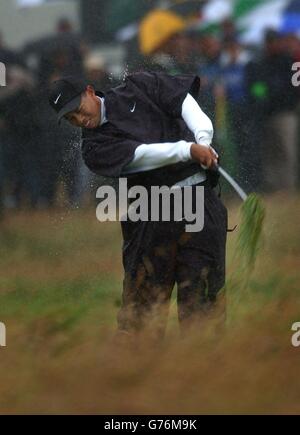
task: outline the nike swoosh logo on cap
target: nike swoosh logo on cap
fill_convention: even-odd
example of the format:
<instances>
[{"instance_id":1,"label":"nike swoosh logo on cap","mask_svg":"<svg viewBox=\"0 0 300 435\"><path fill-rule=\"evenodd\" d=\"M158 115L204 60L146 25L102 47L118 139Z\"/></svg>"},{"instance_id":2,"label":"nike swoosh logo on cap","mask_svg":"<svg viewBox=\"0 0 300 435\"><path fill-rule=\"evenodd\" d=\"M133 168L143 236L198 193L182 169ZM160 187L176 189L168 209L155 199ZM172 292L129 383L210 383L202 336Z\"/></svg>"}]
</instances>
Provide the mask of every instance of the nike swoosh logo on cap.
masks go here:
<instances>
[{"instance_id":1,"label":"nike swoosh logo on cap","mask_svg":"<svg viewBox=\"0 0 300 435\"><path fill-rule=\"evenodd\" d=\"M60 94L54 102L55 106L56 105L61 97L62 94Z\"/></svg>"},{"instance_id":2,"label":"nike swoosh logo on cap","mask_svg":"<svg viewBox=\"0 0 300 435\"><path fill-rule=\"evenodd\" d=\"M135 113L134 112L136 108L136 101L133 107L130 111L131 113Z\"/></svg>"}]
</instances>

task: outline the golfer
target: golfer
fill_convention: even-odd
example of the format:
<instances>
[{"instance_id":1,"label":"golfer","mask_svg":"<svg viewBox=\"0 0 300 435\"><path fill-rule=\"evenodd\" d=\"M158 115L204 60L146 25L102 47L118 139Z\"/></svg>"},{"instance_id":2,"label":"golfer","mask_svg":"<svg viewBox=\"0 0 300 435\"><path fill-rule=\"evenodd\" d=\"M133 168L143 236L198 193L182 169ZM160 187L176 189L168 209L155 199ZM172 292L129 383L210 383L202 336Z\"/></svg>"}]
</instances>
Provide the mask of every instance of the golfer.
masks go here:
<instances>
[{"instance_id":1,"label":"golfer","mask_svg":"<svg viewBox=\"0 0 300 435\"><path fill-rule=\"evenodd\" d=\"M204 230L194 233L186 232L186 220L174 221L121 222L123 238L123 263L125 274L123 285L122 305L118 317L118 330L125 333L134 334L153 326L154 334L163 335L166 325L170 301L175 282L177 287L178 318L183 331L188 330L189 325L200 319L209 319L218 306L218 295L225 282L225 255L227 228L227 211L214 190L216 184L214 168L218 159L217 152L210 146L213 138L213 125L196 101L200 87L200 78L191 75L171 76L164 73L140 72L128 76L120 86L112 88L104 94L95 90L91 85L75 77L66 77L53 83L49 96L49 103L57 113L59 122L64 118L73 125L82 129L82 156L88 168L95 173L106 177L127 178L128 187L143 186L150 192L152 186L190 186L194 193L197 186L204 186Z\"/></svg>"}]
</instances>

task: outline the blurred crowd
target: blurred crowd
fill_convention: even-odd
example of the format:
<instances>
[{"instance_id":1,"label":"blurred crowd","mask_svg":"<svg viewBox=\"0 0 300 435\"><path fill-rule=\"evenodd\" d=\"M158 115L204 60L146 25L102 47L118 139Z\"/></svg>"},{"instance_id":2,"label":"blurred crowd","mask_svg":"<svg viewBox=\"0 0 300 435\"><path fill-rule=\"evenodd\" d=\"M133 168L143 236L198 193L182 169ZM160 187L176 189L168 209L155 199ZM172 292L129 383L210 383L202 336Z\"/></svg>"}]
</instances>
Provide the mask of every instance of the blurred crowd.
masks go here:
<instances>
[{"instance_id":1,"label":"blurred crowd","mask_svg":"<svg viewBox=\"0 0 300 435\"><path fill-rule=\"evenodd\" d=\"M50 108L47 97L49 85L61 76L76 75L84 77L98 89L106 89L111 83L102 57L93 53L80 36L73 31L71 23L66 19L60 19L54 34L26 45L21 52L17 53L5 47L4 38L0 36L0 61L6 65L6 87L0 87L0 199L1 209L29 207L41 209L54 207L58 199L76 208L81 205L85 194L96 184L96 180L83 165L80 149L80 132L64 121L58 126L54 111Z\"/></svg>"},{"instance_id":2,"label":"blurred crowd","mask_svg":"<svg viewBox=\"0 0 300 435\"><path fill-rule=\"evenodd\" d=\"M226 18L217 29L213 28L200 29L192 26L187 27L182 19L169 11L153 12L142 22L139 37L141 50L147 58L146 67L172 73L197 73L201 78L201 92L199 100L200 106L212 118L215 129L214 145L218 150L224 163L236 177L247 192L256 191L267 193L283 190L293 192L299 185L300 166L299 153L300 87L293 86L292 79L294 73L291 69L295 63L300 61L300 40L296 34L282 34L272 29L266 29L262 43L258 46L248 46L242 43L242 39L232 20ZM156 32L158 27L163 30Z\"/></svg>"},{"instance_id":3,"label":"blurred crowd","mask_svg":"<svg viewBox=\"0 0 300 435\"><path fill-rule=\"evenodd\" d=\"M299 140L298 136L300 87L292 86L292 65L300 59L300 40L295 34L282 35L273 30L266 30L263 45L252 47L243 45L232 21L225 20L218 30L200 30L186 25L180 17L162 11L153 19L152 15L142 22L139 32L139 50L128 44L126 70L133 71L148 69L176 74L185 73L200 75L202 84L199 102L202 108L212 118L215 128L215 146L220 153L221 159L237 178L246 191L275 192L281 190L294 191L299 184ZM81 206L85 197L96 189L98 181L83 165L80 153L80 133L64 122L59 126L47 100L47 90L50 83L60 76L71 74L82 75L99 90L104 90L116 83L101 56L95 54L79 35L73 31L71 23L65 19L60 19L54 34L40 40L29 43L18 53L6 48L4 38L0 34L0 59L7 67L7 87L0 87L0 208L52 208L61 194L74 207Z\"/></svg>"}]
</instances>

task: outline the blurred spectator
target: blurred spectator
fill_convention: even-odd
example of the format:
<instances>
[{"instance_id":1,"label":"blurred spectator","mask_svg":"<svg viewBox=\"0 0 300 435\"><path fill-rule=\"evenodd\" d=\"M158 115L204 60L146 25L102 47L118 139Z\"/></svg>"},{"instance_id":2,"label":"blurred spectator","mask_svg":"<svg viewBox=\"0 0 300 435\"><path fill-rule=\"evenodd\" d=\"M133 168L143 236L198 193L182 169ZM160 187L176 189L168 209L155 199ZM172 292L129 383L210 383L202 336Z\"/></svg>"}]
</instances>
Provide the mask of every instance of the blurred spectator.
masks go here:
<instances>
[{"instance_id":1,"label":"blurred spectator","mask_svg":"<svg viewBox=\"0 0 300 435\"><path fill-rule=\"evenodd\" d=\"M72 206L76 206L80 203L82 194L80 173L81 165L79 146L80 139L76 133L74 137L74 130L70 132L70 126L63 124L59 126L49 107L45 94L50 82L64 75L75 74L79 76L85 76L83 60L87 50L80 35L74 32L71 22L65 18L61 18L56 24L56 33L27 44L24 51L27 62L35 67L39 82L37 110L37 118L40 130L36 139L43 147L43 153L40 163L40 169L43 175L40 187L40 194L38 203L40 207L52 207L55 203L60 179L64 184L69 202Z\"/></svg>"},{"instance_id":2,"label":"blurred spectator","mask_svg":"<svg viewBox=\"0 0 300 435\"><path fill-rule=\"evenodd\" d=\"M75 207L79 205L81 200L81 186L80 167L81 163L79 146L80 142L79 132L63 121L59 126L56 117L49 105L45 95L51 82L59 78L59 74L55 74L49 78L49 83L44 87L39 89L39 110L37 116L39 124L41 128L38 141L42 143L43 151L43 155L40 164L40 168L43 175L41 185L39 206L45 208L53 207L56 201L60 180L62 182L66 191L68 201L71 206Z\"/></svg>"},{"instance_id":3,"label":"blurred spectator","mask_svg":"<svg viewBox=\"0 0 300 435\"><path fill-rule=\"evenodd\" d=\"M262 189L268 192L284 189L292 190L296 187L297 179L297 119L296 110L298 99L296 88L292 86L291 78L292 74L291 70L294 60L284 49L283 39L273 29L266 32L264 52L260 58L250 63L247 69L247 81L249 96L250 110L252 114L253 126L251 136L255 142L254 146L260 155L261 166L258 170L257 177L263 177Z\"/></svg>"},{"instance_id":4,"label":"blurred spectator","mask_svg":"<svg viewBox=\"0 0 300 435\"><path fill-rule=\"evenodd\" d=\"M112 86L112 82L105 64L105 61L101 55L97 53L90 53L85 57L84 64L85 74L87 81L95 87L98 91L103 91Z\"/></svg>"},{"instance_id":5,"label":"blurred spectator","mask_svg":"<svg viewBox=\"0 0 300 435\"><path fill-rule=\"evenodd\" d=\"M250 191L257 187L253 177L256 173L255 168L255 161L251 160L256 150L251 150L248 142L249 126L249 117L251 117L247 103L247 94L245 76L246 66L250 60L250 55L238 42L237 36L233 35L226 37L223 42L223 52L221 58L221 62L222 68L221 73L225 94L227 106L227 117L230 136L234 143L236 151L238 179L241 184Z\"/></svg>"},{"instance_id":6,"label":"blurred spectator","mask_svg":"<svg viewBox=\"0 0 300 435\"><path fill-rule=\"evenodd\" d=\"M86 49L81 36L74 32L72 25L68 19L63 18L58 21L56 28L56 33L30 43L25 46L24 50L24 54L28 62L36 65L38 77L41 84L46 84L51 76L58 71L60 75L74 74L75 70L77 75L84 75L83 64L83 57Z\"/></svg>"},{"instance_id":7,"label":"blurred spectator","mask_svg":"<svg viewBox=\"0 0 300 435\"><path fill-rule=\"evenodd\" d=\"M300 41L296 34L290 33L282 37L283 41L282 42L284 52L288 54L293 58L295 62L300 62Z\"/></svg>"},{"instance_id":8,"label":"blurred spectator","mask_svg":"<svg viewBox=\"0 0 300 435\"><path fill-rule=\"evenodd\" d=\"M4 114L0 115L0 214L2 214L3 206L4 183L6 178L5 174L4 159L4 144L6 135L5 122L3 118ZM8 49L5 45L3 36L0 30L0 62L4 63L7 70L14 65L22 66L22 59L17 53L12 50ZM13 92L11 89L9 90L0 86L0 103L5 99L8 94Z\"/></svg>"},{"instance_id":9,"label":"blurred spectator","mask_svg":"<svg viewBox=\"0 0 300 435\"><path fill-rule=\"evenodd\" d=\"M23 60L19 54L12 50L8 49L5 45L2 33L0 32L0 62L4 63L7 67L10 65L15 65L24 66Z\"/></svg>"},{"instance_id":10,"label":"blurred spectator","mask_svg":"<svg viewBox=\"0 0 300 435\"><path fill-rule=\"evenodd\" d=\"M221 79L221 65L220 61L221 57L221 43L219 39L215 34L205 33L200 38L199 44L200 48L201 61L198 67L198 73L201 78L201 88L200 95L202 108L208 115L215 125L218 101Z\"/></svg>"},{"instance_id":11,"label":"blurred spectator","mask_svg":"<svg viewBox=\"0 0 300 435\"><path fill-rule=\"evenodd\" d=\"M228 18L221 23L221 34L222 40L223 42L237 38L237 31L236 26L234 21Z\"/></svg>"},{"instance_id":12,"label":"blurred spectator","mask_svg":"<svg viewBox=\"0 0 300 435\"><path fill-rule=\"evenodd\" d=\"M0 114L2 122L1 134L2 142L2 152L4 171L4 180L9 189L10 196L7 197L8 206L15 207L20 207L24 198L29 200L31 207L36 207L38 202L40 183L39 160L41 144L36 142L36 135L40 127L35 118L36 100L34 91L35 85L32 75L23 68L16 66L8 68L7 86L1 89L0 98Z\"/></svg>"},{"instance_id":13,"label":"blurred spectator","mask_svg":"<svg viewBox=\"0 0 300 435\"><path fill-rule=\"evenodd\" d=\"M82 37L74 32L72 23L66 18L61 18L57 24L57 45L58 53L61 53L66 58L66 62L62 65L56 65L60 71L64 74L74 74L75 70L77 75L84 75L83 66L83 58L87 50L87 49L83 41Z\"/></svg>"},{"instance_id":14,"label":"blurred spectator","mask_svg":"<svg viewBox=\"0 0 300 435\"><path fill-rule=\"evenodd\" d=\"M144 69L167 72L171 74L177 74L191 72L189 59L190 49L190 39L187 33L184 33L185 25L185 21L179 16L173 12L162 10L155 10L145 17L140 26L139 34L140 46L141 51L146 57L144 64Z\"/></svg>"},{"instance_id":15,"label":"blurred spectator","mask_svg":"<svg viewBox=\"0 0 300 435\"><path fill-rule=\"evenodd\" d=\"M53 114L45 97L45 88L36 84L31 73L23 68L13 66L8 69L7 86L0 89L0 131L1 153L0 178L1 186L5 188L4 206L11 208L19 208L28 203L33 208L50 207L54 206L57 195L59 179L63 181L69 202L73 206L79 205L81 200L80 169L81 160L79 147L80 139L77 132L66 124L59 126Z\"/></svg>"}]
</instances>

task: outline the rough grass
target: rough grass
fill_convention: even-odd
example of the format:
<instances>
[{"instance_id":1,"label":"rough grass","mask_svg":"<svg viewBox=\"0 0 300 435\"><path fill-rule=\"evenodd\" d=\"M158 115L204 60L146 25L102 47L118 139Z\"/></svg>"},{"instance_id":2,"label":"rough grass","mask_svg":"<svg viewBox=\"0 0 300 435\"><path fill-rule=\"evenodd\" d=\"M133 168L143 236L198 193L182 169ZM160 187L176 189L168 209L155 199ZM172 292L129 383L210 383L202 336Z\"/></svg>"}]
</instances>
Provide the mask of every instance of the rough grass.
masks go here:
<instances>
[{"instance_id":1,"label":"rough grass","mask_svg":"<svg viewBox=\"0 0 300 435\"><path fill-rule=\"evenodd\" d=\"M238 288L233 278L237 267L236 250L238 239L237 233L229 235L228 252L228 290L227 295L229 320L225 329L212 322L205 322L185 340L179 338L176 317L176 303L172 302L167 339L163 347L154 350L144 343L133 350L114 347L111 340L115 327L115 318L120 304L122 273L120 252L121 238L118 224L98 224L94 212L58 211L50 216L44 213L11 215L7 217L0 230L0 321L5 322L7 329L7 348L0 348L0 413L192 414L213 413L300 413L300 387L299 372L300 348L291 347L291 325L300 319L299 281L300 277L300 234L299 230L300 198L277 195L266 199L266 224L255 270L245 286ZM231 205L229 225L234 226L239 220L238 207Z\"/></svg>"}]
</instances>

